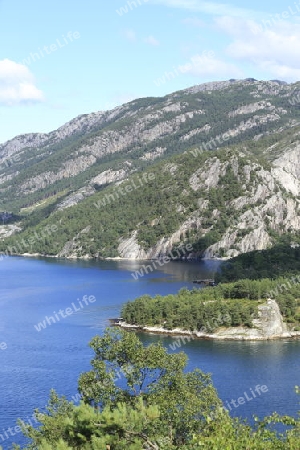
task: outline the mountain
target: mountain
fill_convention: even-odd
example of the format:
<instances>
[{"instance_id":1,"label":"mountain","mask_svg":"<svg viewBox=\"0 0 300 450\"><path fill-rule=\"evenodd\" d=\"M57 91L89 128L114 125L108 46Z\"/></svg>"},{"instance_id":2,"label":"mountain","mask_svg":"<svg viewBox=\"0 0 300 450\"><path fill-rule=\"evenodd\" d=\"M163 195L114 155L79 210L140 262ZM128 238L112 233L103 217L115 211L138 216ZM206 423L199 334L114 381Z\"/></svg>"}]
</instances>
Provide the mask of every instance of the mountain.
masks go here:
<instances>
[{"instance_id":1,"label":"mountain","mask_svg":"<svg viewBox=\"0 0 300 450\"><path fill-rule=\"evenodd\" d=\"M1 206L3 224L0 228L1 250L8 253L38 253L66 257L117 257L143 259L162 257L180 246L190 245L188 252L192 256L216 257L231 257L243 253L272 246L284 235L289 235L292 242L297 242L300 228L299 208L300 142L300 83L288 84L277 80L265 81L248 79L206 83L159 98L138 99L112 110L79 116L52 133L22 135L0 145L0 184Z\"/></svg>"}]
</instances>

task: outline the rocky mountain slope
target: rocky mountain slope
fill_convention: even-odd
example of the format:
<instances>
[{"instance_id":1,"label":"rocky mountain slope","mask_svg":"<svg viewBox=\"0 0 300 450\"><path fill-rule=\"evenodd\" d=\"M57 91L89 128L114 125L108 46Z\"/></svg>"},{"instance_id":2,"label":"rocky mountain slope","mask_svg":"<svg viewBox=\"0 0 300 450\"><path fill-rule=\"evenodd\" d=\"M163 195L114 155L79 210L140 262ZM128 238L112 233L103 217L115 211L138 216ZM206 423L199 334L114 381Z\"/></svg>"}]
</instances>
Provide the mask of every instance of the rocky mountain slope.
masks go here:
<instances>
[{"instance_id":1,"label":"rocky mountain slope","mask_svg":"<svg viewBox=\"0 0 300 450\"><path fill-rule=\"evenodd\" d=\"M14 234L1 242L1 250L10 253L39 253L70 257L120 257L138 259L162 257L177 246L190 243L194 246L191 255L231 257L243 252L265 248L273 244L280 235L290 233L297 238L300 227L299 208L300 134L300 110L298 106L300 83L290 85L279 81L266 82L250 79L211 83L194 87L159 98L139 99L109 111L80 116L50 134L33 134L20 136L0 146L0 182L1 210L14 213L11 218L3 222L1 235L5 237L6 228L15 223ZM43 229L55 223L60 232L44 236Z\"/></svg>"}]
</instances>

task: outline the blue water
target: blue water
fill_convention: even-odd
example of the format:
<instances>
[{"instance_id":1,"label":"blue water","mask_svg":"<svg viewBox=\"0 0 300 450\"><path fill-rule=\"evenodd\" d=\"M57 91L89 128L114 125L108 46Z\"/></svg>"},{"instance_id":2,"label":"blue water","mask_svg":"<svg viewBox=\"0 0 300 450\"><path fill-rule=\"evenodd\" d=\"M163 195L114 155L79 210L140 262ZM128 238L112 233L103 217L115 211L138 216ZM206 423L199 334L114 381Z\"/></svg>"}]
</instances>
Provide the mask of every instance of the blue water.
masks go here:
<instances>
[{"instance_id":1,"label":"blue water","mask_svg":"<svg viewBox=\"0 0 300 450\"><path fill-rule=\"evenodd\" d=\"M90 369L89 362L93 355L87 344L95 334L101 334L109 324L108 318L120 316L121 304L143 294L152 295L174 293L184 286L193 287L192 280L197 277L210 277L217 268L217 262L194 263L170 263L135 281L131 273L140 267L141 263L129 262L74 262L52 259L29 259L14 257L0 261L0 347L2 342L7 345L7 350L0 350L0 445L9 449L12 442L22 442L21 434L7 431L15 426L17 418L28 421L35 407L45 407L51 387L71 400L77 392L77 381L80 373ZM298 400L293 387L299 383L300 364L299 359L300 341L253 342L215 342L195 340L181 347L189 356L189 369L197 367L206 372L210 372L220 397L232 407L232 415L250 418L255 414L262 417L274 411L281 413L296 414L298 407ZM65 308L80 310L65 318L61 318L37 332L35 325ZM168 347L175 340L164 336L139 334L144 343L160 340ZM85 295L96 297L96 302L85 305L82 299ZM258 384L266 391L255 397L251 393ZM242 397L246 399L243 404L229 403Z\"/></svg>"}]
</instances>

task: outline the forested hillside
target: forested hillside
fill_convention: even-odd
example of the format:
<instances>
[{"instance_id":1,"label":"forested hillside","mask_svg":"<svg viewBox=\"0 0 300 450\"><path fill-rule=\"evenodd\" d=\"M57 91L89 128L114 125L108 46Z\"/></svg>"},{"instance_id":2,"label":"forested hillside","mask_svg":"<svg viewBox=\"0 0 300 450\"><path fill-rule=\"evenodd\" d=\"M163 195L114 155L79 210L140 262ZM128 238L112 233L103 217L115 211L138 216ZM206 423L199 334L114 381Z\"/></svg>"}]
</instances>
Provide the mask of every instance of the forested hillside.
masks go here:
<instances>
[{"instance_id":1,"label":"forested hillside","mask_svg":"<svg viewBox=\"0 0 300 450\"><path fill-rule=\"evenodd\" d=\"M2 221L0 232L4 239L1 243L1 251L7 254L33 253L72 258L82 257L89 258L119 257L137 259L157 258L166 255L179 245L194 245L189 257L232 257L258 249L264 249L276 244L282 235L288 235L296 241L299 231L300 158L299 154L300 112L296 100L299 90L298 83L291 85L279 82L262 82L249 80L209 83L171 94L163 98L149 98L136 100L110 111L81 116L48 135L35 134L20 136L0 146Z\"/></svg>"},{"instance_id":2,"label":"forested hillside","mask_svg":"<svg viewBox=\"0 0 300 450\"><path fill-rule=\"evenodd\" d=\"M280 239L277 245L270 249L266 250L249 252L249 253L240 255L236 258L232 258L229 262L223 263L221 272L216 274L216 280L219 281L228 282L246 278L250 279L275 278L279 276L292 277L300 273L300 247L299 242L291 241L290 237L285 236L284 239Z\"/></svg>"}]
</instances>

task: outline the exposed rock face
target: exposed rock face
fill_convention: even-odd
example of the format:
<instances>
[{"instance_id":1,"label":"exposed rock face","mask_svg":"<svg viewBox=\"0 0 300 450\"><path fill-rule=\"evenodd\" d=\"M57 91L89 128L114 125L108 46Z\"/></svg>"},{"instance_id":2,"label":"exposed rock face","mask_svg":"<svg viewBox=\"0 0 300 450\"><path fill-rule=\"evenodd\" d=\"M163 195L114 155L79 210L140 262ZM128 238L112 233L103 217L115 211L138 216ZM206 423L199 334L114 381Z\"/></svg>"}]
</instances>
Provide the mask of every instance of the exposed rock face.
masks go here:
<instances>
[{"instance_id":1,"label":"exposed rock face","mask_svg":"<svg viewBox=\"0 0 300 450\"><path fill-rule=\"evenodd\" d=\"M221 164L220 160L217 157L207 161L203 167L197 170L192 176L189 181L191 187L194 191L198 191L201 188L206 188L204 189L215 187L218 185L220 177L225 175L228 164Z\"/></svg>"},{"instance_id":2,"label":"exposed rock face","mask_svg":"<svg viewBox=\"0 0 300 450\"><path fill-rule=\"evenodd\" d=\"M164 120L165 109L159 110L145 115L141 118L137 117L130 126L125 126L119 130L104 130L101 135L87 139L71 157L62 162L60 171L45 171L29 178L18 187L17 191L23 195L36 192L65 178L70 178L80 174L95 164L98 158L120 152L131 146L139 147L165 136L172 135L180 130L181 124L190 121L195 116L205 114L201 109L189 112L181 112L185 108L178 109L179 102L175 108L167 107L177 115L169 120ZM88 132L97 126L98 128L107 123L115 117L122 113L122 119L136 115L138 111L127 111L128 107L115 108L112 112L102 112L84 116L80 116L54 132L48 134L26 135L18 137L0 147L0 165L2 154L3 160L9 155L13 155L24 149L42 146L46 149L50 146L77 133ZM158 147L155 151L144 155L144 159L153 160L162 155L165 151L163 147ZM2 182L6 182L8 178L3 177ZM16 171L11 177L17 176Z\"/></svg>"},{"instance_id":3,"label":"exposed rock face","mask_svg":"<svg viewBox=\"0 0 300 450\"><path fill-rule=\"evenodd\" d=\"M248 251L267 248L272 242L272 235L300 230L299 198L300 192L300 131L298 115L291 109L300 101L299 84L288 84L278 81L261 81L248 79L207 83L156 99L138 99L110 111L81 115L51 133L21 135L0 145L0 193L6 209L16 205L20 209L29 205L33 209L47 199L64 197L56 207L56 212L76 205L110 184L117 185L127 180L130 175L147 169L157 158L166 162L160 166L167 179L174 178L167 188L172 201L172 185L181 179L180 190L173 209L181 219L161 229L166 231L165 237L158 233L157 242L150 248L144 248L139 239L140 220L130 225L124 235L117 234L119 257L134 259L160 258L170 252L174 246L196 235L197 239L205 236L226 216L221 233L203 253L206 258L235 256ZM210 156L200 164L187 162L191 167L186 178L180 178L185 169L177 160L167 161L176 154L192 153L193 149L211 150ZM80 229L75 227L74 236L68 236L68 241L61 244L63 248L59 254L68 257L81 256L84 242ZM210 200L209 193L228 189L228 171L239 187L237 195L221 204ZM249 146L249 135L255 142L268 135L267 147L256 154L257 147ZM155 213L146 220L153 227L160 224L161 213ZM214 156L214 152L220 147L226 156ZM280 134L287 130L286 141L281 140ZM182 199L191 197L191 207ZM232 152L225 151L226 145L232 145ZM260 162L266 155L269 165ZM227 175L227 184L221 181ZM238 156L231 156L236 151Z\"/></svg>"},{"instance_id":4,"label":"exposed rock face","mask_svg":"<svg viewBox=\"0 0 300 450\"><path fill-rule=\"evenodd\" d=\"M296 171L300 169L300 162L296 150L293 154L295 158L294 162L293 173L284 172L285 176L281 179L281 172L275 169L270 173L255 163L249 163L240 167L238 159L233 155L228 161L222 162L216 157L209 158L201 168L195 171L189 180L189 185L194 192L207 191L212 188L223 189L218 183L230 167L239 181L245 183L243 195L230 202L227 207L235 217L219 241L207 248L202 257L208 259L219 257L234 257L242 253L266 249L272 242L269 229L279 232L291 230L300 230L299 202L297 198L288 197L281 185L289 179L293 184L296 179ZM184 222L176 232L159 240L152 248L145 250L138 244L138 230L135 231L129 239L121 239L119 250L120 257L132 259L152 259L159 258L169 253L175 245L183 241L188 234L190 230L201 230L204 235L209 230L202 226L204 219L203 214L209 205L209 201L199 198L198 207ZM177 167L166 164L166 169L175 177ZM217 219L221 217L221 212L215 208L211 217ZM284 157L280 163L284 164ZM181 211L180 204L177 211ZM255 180L252 173L256 174ZM288 160L292 157L288 155Z\"/></svg>"},{"instance_id":5,"label":"exposed rock face","mask_svg":"<svg viewBox=\"0 0 300 450\"><path fill-rule=\"evenodd\" d=\"M108 185L114 183L120 182L126 178L130 173L131 163L127 162L125 169L121 169L117 171L109 170L102 172L98 175L90 180L89 184L68 196L57 206L57 210L62 210L69 207L73 206L77 204L86 198L92 195L96 192L95 186L100 187Z\"/></svg>"},{"instance_id":6,"label":"exposed rock face","mask_svg":"<svg viewBox=\"0 0 300 450\"><path fill-rule=\"evenodd\" d=\"M86 254L82 254L82 247L80 244L80 237L85 234L86 234L90 231L90 227L88 227L84 229L69 241L65 244L64 248L59 252L60 253L56 256L60 258L76 259L80 256L82 258L88 259L90 255Z\"/></svg>"},{"instance_id":7,"label":"exposed rock face","mask_svg":"<svg viewBox=\"0 0 300 450\"><path fill-rule=\"evenodd\" d=\"M143 160L154 160L164 154L166 150L166 148L159 147L158 146L154 152L147 152L140 158Z\"/></svg>"},{"instance_id":8,"label":"exposed rock face","mask_svg":"<svg viewBox=\"0 0 300 450\"><path fill-rule=\"evenodd\" d=\"M21 231L21 229L18 225L12 224L14 225L0 225L0 237L3 238L8 237L16 233L17 232Z\"/></svg>"},{"instance_id":9,"label":"exposed rock face","mask_svg":"<svg viewBox=\"0 0 300 450\"><path fill-rule=\"evenodd\" d=\"M137 231L135 231L130 238L125 239L121 239L118 249L118 250L120 257L127 259L148 259L148 255L147 254L141 247L138 243L137 240Z\"/></svg>"},{"instance_id":10,"label":"exposed rock face","mask_svg":"<svg viewBox=\"0 0 300 450\"><path fill-rule=\"evenodd\" d=\"M250 114L263 109L273 111L275 108L271 103L266 101L261 101L263 102L258 102L244 106L241 107L236 110L229 113L229 117L234 117L238 115L249 114Z\"/></svg>"},{"instance_id":11,"label":"exposed rock face","mask_svg":"<svg viewBox=\"0 0 300 450\"><path fill-rule=\"evenodd\" d=\"M245 81L243 80L234 80L230 81L231 80L227 81L210 82L199 85L194 86L185 90L187 92L193 94L204 91L209 91L222 90L228 88L233 83L237 84L242 83Z\"/></svg>"},{"instance_id":12,"label":"exposed rock face","mask_svg":"<svg viewBox=\"0 0 300 450\"><path fill-rule=\"evenodd\" d=\"M89 114L81 115L62 126L56 130L49 133L31 133L18 136L10 140L3 144L0 144L0 156L10 156L25 148L35 148L46 145L51 145L58 141L71 136L77 133L87 132L103 124L108 120L111 119L111 116L114 112L118 114L121 108L117 108L110 113L102 111Z\"/></svg>"},{"instance_id":13,"label":"exposed rock face","mask_svg":"<svg viewBox=\"0 0 300 450\"><path fill-rule=\"evenodd\" d=\"M278 305L275 300L268 299L266 303L258 306L258 318L253 320L253 328L239 327L220 328L215 333L210 334L200 331L190 331L179 329L167 330L159 326L155 327L148 327L146 326L140 327L121 322L120 326L126 328L140 328L146 332L170 334L171 335L186 335L190 336L194 339L199 338L219 340L267 340L287 338L300 337L300 332L289 332L287 326L283 321Z\"/></svg>"},{"instance_id":14,"label":"exposed rock face","mask_svg":"<svg viewBox=\"0 0 300 450\"><path fill-rule=\"evenodd\" d=\"M179 139L182 141L186 141L190 139L194 136L198 135L202 133L206 133L206 134L210 131L211 127L209 124L207 124L200 128L197 128L184 135L184 136Z\"/></svg>"},{"instance_id":15,"label":"exposed rock face","mask_svg":"<svg viewBox=\"0 0 300 450\"><path fill-rule=\"evenodd\" d=\"M267 248L271 242L269 234L265 231L263 225L260 225L259 227L252 231L238 243L237 235L238 231L229 232L224 235L222 239L218 243L211 246L204 252L204 259L211 259L219 255L221 249L226 250L226 257L233 257L237 256L241 253L249 252L255 250L261 250ZM238 249L232 249L237 243Z\"/></svg>"},{"instance_id":16,"label":"exposed rock face","mask_svg":"<svg viewBox=\"0 0 300 450\"><path fill-rule=\"evenodd\" d=\"M67 197L61 202L59 204L57 207L57 210L63 210L67 208L71 207L77 204L86 198L94 194L96 190L89 186L86 187L82 188L78 191L74 193L73 193Z\"/></svg>"},{"instance_id":17,"label":"exposed rock face","mask_svg":"<svg viewBox=\"0 0 300 450\"><path fill-rule=\"evenodd\" d=\"M231 138L237 136L250 129L252 129L260 125L265 124L269 122L279 121L280 119L280 115L274 112L262 116L260 115L254 115L252 118L245 121L240 122L240 123L236 128L227 130L227 133Z\"/></svg>"},{"instance_id":18,"label":"exposed rock face","mask_svg":"<svg viewBox=\"0 0 300 450\"><path fill-rule=\"evenodd\" d=\"M0 154L2 158L7 158L16 153L20 152L23 148L30 147L35 148L39 146L44 144L48 139L48 135L40 133L29 133L29 134L18 136L11 140L5 143L0 145Z\"/></svg>"},{"instance_id":19,"label":"exposed rock face","mask_svg":"<svg viewBox=\"0 0 300 450\"><path fill-rule=\"evenodd\" d=\"M101 173L91 180L90 185L94 184L99 186L103 186L122 180L127 176L128 172L127 170L122 169L118 171L113 171L109 169L109 170L105 171Z\"/></svg>"},{"instance_id":20,"label":"exposed rock face","mask_svg":"<svg viewBox=\"0 0 300 450\"><path fill-rule=\"evenodd\" d=\"M62 169L55 173L54 171L45 172L32 178L24 183L21 187L22 193L33 193L44 188L49 185L56 181L60 180L64 178L69 178L80 173L95 163L96 159L94 156L81 156L74 160L69 160L64 163Z\"/></svg>"},{"instance_id":21,"label":"exposed rock face","mask_svg":"<svg viewBox=\"0 0 300 450\"><path fill-rule=\"evenodd\" d=\"M276 159L273 163L274 167L272 170L273 175L277 178L287 191L291 192L294 195L299 197L300 193L300 144L297 144L294 148L286 150L282 156Z\"/></svg>"},{"instance_id":22,"label":"exposed rock face","mask_svg":"<svg viewBox=\"0 0 300 450\"><path fill-rule=\"evenodd\" d=\"M228 130L227 135L232 138L241 135L250 129L269 122L278 121L287 111L283 108L274 106L271 99L253 102L253 97L265 94L272 95L291 96L296 88L278 81L260 82L253 79L206 83L169 95L157 106L139 106L138 101L134 101L109 111L101 111L90 114L85 114L77 117L56 130L49 133L31 133L19 136L5 143L0 145L0 166L7 158L16 157L22 157L24 161L35 161L35 154L29 151L37 148L39 157L45 158L52 155L55 150L51 150L51 146L65 143L68 147L70 139L78 138L78 144L72 155L62 160L60 170L48 170L29 177L18 185L17 192L20 195L36 192L65 178L70 178L80 174L96 163L97 159L114 153L121 152L130 147L141 148L150 142L157 141L164 137L178 135L180 141L188 143L191 139L199 135L200 140L205 139L205 135L211 133L211 138L218 138L214 132L215 124L209 122L209 118L205 118L205 123L199 126L193 122L192 128L188 125L193 119L207 115L207 110L200 108L191 107L188 101L179 101L178 97L184 95L193 95L226 89L233 90L240 90L249 84L253 86L252 101L248 104L230 111L227 115L232 118L243 115L258 113L245 121L238 121L235 127ZM165 152L166 146L162 146L157 142L157 148L149 152L145 152L141 159L152 160L161 156ZM0 175L0 184L17 176L19 172L19 165L18 170ZM183 125L187 125L188 132L182 135L181 131ZM90 138L89 132L98 132ZM119 126L110 128L110 124L116 124ZM118 125L120 119L123 125ZM79 139L86 135L86 139ZM201 98L198 100L201 106Z\"/></svg>"},{"instance_id":23,"label":"exposed rock face","mask_svg":"<svg viewBox=\"0 0 300 450\"><path fill-rule=\"evenodd\" d=\"M260 305L258 308L259 313L258 318L253 320L253 325L259 330L263 337L270 338L285 335L287 332L287 327L284 323L280 311L279 307L275 300L269 299L265 305Z\"/></svg>"}]
</instances>

